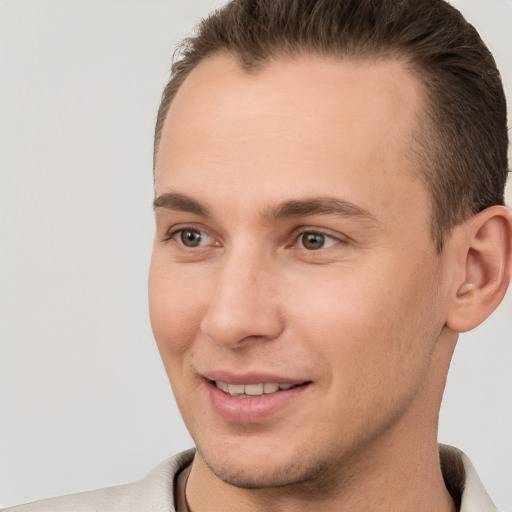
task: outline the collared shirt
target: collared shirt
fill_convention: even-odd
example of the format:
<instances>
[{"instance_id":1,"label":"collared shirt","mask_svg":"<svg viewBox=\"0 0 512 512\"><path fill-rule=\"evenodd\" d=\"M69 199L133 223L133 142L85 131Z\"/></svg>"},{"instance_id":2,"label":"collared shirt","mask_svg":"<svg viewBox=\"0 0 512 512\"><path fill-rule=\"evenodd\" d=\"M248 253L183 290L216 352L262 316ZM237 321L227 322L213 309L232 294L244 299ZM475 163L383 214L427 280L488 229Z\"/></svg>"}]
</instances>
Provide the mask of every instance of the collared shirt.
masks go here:
<instances>
[{"instance_id":1,"label":"collared shirt","mask_svg":"<svg viewBox=\"0 0 512 512\"><path fill-rule=\"evenodd\" d=\"M196 450L188 450L168 459L155 468L150 474L140 481L130 484L43 500L2 510L1 512L161 512L175 512L176 492L175 484L178 475L191 464ZM473 466L467 456L458 449L444 445L440 445L441 466L445 483L455 502L459 501L456 496L460 496L460 512L499 512L485 490Z\"/></svg>"}]
</instances>

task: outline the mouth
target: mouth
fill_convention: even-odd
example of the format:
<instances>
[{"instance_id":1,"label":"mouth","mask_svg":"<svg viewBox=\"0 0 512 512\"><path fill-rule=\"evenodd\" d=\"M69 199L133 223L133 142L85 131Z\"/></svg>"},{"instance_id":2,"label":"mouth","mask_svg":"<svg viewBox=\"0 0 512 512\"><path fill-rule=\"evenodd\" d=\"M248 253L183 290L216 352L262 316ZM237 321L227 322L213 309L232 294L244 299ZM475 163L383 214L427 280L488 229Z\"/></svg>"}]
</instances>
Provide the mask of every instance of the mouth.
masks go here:
<instances>
[{"instance_id":1,"label":"mouth","mask_svg":"<svg viewBox=\"0 0 512 512\"><path fill-rule=\"evenodd\" d=\"M314 382L297 380L260 373L247 373L243 375L234 375L228 372L218 371L211 373L207 376L203 376L210 405L215 414L232 424L259 424L266 421L270 418L275 418L282 414L286 415L288 411L291 415L295 410L292 404L299 404L298 400L302 400L309 395L308 390Z\"/></svg>"},{"instance_id":2,"label":"mouth","mask_svg":"<svg viewBox=\"0 0 512 512\"><path fill-rule=\"evenodd\" d=\"M266 383L244 384L236 384L223 382L218 380L216 381L211 381L216 387L226 394L234 397L243 398L248 398L277 393L281 391L285 391L308 384L310 382L296 383L298 384L286 383Z\"/></svg>"}]
</instances>

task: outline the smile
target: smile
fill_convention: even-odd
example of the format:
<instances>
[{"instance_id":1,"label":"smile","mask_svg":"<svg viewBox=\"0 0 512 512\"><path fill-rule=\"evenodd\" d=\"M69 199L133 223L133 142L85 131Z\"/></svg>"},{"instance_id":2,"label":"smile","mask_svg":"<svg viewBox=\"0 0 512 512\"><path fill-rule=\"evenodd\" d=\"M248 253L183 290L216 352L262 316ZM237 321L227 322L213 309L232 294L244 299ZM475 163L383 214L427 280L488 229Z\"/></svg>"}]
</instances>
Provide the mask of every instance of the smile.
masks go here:
<instances>
[{"instance_id":1,"label":"smile","mask_svg":"<svg viewBox=\"0 0 512 512\"><path fill-rule=\"evenodd\" d=\"M204 379L206 395L209 399L209 403L214 413L230 423L245 424L254 424L266 421L276 415L283 414L287 411L293 415L293 404L300 404L304 397L309 395L308 391L313 385L312 381L297 380L293 381L289 378L254 373L235 376L221 371L215 373L223 373L224 375L217 375Z\"/></svg>"},{"instance_id":2,"label":"smile","mask_svg":"<svg viewBox=\"0 0 512 512\"><path fill-rule=\"evenodd\" d=\"M245 384L230 384L220 381L214 381L217 388L229 395L243 398L247 398L255 396L260 396L266 394L271 394L283 390L289 390L302 384L280 383L269 383Z\"/></svg>"}]
</instances>

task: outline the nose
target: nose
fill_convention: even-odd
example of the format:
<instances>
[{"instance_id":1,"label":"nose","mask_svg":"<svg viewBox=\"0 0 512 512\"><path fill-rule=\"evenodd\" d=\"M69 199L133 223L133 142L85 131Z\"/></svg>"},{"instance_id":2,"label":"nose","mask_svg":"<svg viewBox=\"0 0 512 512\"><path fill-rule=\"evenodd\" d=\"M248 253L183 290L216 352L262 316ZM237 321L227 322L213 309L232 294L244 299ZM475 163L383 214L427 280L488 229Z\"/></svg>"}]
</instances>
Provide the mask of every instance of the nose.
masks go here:
<instances>
[{"instance_id":1,"label":"nose","mask_svg":"<svg viewBox=\"0 0 512 512\"><path fill-rule=\"evenodd\" d=\"M237 349L253 341L267 341L277 338L283 329L283 320L280 312L276 290L275 273L270 270L270 264L265 263L264 259L255 255L232 254L224 257L221 268L216 278L216 284L213 297L208 310L201 322L201 329L204 335L220 346L232 349Z\"/></svg>"}]
</instances>

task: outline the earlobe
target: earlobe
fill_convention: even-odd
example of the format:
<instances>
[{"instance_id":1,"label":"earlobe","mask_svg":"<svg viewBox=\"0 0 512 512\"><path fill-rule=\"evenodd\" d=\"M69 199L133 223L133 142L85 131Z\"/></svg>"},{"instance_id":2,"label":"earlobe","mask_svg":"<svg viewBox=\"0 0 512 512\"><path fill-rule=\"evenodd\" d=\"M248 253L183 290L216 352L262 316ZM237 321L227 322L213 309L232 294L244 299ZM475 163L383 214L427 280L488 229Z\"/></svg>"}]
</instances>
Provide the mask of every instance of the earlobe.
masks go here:
<instances>
[{"instance_id":1,"label":"earlobe","mask_svg":"<svg viewBox=\"0 0 512 512\"><path fill-rule=\"evenodd\" d=\"M462 257L464 268L462 274L462 279L455 283L448 313L447 326L457 332L464 332L473 329L486 319L496 308L504 297L511 278L512 268L512 214L505 206L494 206L484 210L467 221L465 227L465 236L460 238L457 249L463 252Z\"/></svg>"}]
</instances>

